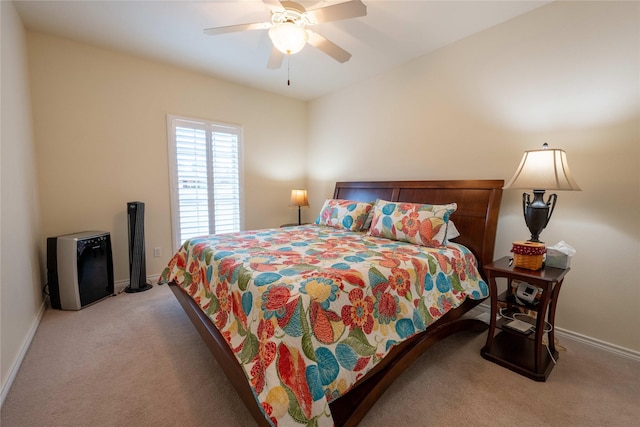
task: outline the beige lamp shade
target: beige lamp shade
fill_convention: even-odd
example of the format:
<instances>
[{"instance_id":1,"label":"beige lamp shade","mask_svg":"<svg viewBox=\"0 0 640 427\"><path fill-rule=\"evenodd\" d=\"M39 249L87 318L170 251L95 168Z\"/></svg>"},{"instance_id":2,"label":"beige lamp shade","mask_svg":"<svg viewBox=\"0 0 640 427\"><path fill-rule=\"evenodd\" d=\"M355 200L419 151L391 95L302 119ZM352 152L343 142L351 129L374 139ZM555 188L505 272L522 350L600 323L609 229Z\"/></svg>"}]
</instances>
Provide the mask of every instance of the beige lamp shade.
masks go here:
<instances>
[{"instance_id":1,"label":"beige lamp shade","mask_svg":"<svg viewBox=\"0 0 640 427\"><path fill-rule=\"evenodd\" d=\"M307 190L305 189L293 189L291 192L290 206L309 206L309 204L307 194Z\"/></svg>"},{"instance_id":2,"label":"beige lamp shade","mask_svg":"<svg viewBox=\"0 0 640 427\"><path fill-rule=\"evenodd\" d=\"M504 189L555 190L581 191L570 172L565 151L558 149L544 148L540 150L533 150L525 152L518 168L511 180L505 185Z\"/></svg>"}]
</instances>

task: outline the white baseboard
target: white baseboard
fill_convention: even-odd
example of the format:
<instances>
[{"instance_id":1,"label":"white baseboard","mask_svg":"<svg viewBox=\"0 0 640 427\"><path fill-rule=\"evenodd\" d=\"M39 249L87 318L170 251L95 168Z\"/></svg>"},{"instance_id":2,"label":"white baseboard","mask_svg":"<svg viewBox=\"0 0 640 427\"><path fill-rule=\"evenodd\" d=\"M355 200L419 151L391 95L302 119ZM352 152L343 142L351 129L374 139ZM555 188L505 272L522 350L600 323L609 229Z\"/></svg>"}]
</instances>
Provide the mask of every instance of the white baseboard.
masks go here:
<instances>
[{"instance_id":1,"label":"white baseboard","mask_svg":"<svg viewBox=\"0 0 640 427\"><path fill-rule=\"evenodd\" d=\"M579 342L588 345L640 362L640 352L603 341L565 329L556 327L555 330L557 336ZM482 303L476 307L483 312L490 315L490 306L486 303Z\"/></svg>"},{"instance_id":2,"label":"white baseboard","mask_svg":"<svg viewBox=\"0 0 640 427\"><path fill-rule=\"evenodd\" d=\"M626 357L636 361L640 362L640 352L622 347L614 344L603 341L590 337L571 331L560 328L556 328L557 335L566 338L586 344L600 349L614 353L618 355Z\"/></svg>"},{"instance_id":3,"label":"white baseboard","mask_svg":"<svg viewBox=\"0 0 640 427\"><path fill-rule=\"evenodd\" d=\"M0 393L0 406L3 406L5 400L22 363L28 349L37 330L46 308L47 302L47 298L44 298L42 304L38 313L30 328L26 338L18 355L11 368L4 384L2 384L2 389Z\"/></svg>"}]
</instances>

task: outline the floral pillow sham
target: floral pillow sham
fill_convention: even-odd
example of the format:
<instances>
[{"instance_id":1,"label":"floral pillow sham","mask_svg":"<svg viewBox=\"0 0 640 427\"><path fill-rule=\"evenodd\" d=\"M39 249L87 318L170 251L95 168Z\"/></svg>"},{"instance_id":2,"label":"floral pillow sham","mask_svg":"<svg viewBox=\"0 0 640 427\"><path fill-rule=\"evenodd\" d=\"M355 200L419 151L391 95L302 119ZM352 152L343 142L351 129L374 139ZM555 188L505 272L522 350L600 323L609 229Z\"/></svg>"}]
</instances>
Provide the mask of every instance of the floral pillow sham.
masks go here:
<instances>
[{"instance_id":1,"label":"floral pillow sham","mask_svg":"<svg viewBox=\"0 0 640 427\"><path fill-rule=\"evenodd\" d=\"M378 237L382 237L394 240L403 241L424 246L438 248L447 245L447 228L450 216L457 208L457 204L435 205L397 202L391 202L378 199L373 208L373 217L368 234Z\"/></svg>"},{"instance_id":2,"label":"floral pillow sham","mask_svg":"<svg viewBox=\"0 0 640 427\"><path fill-rule=\"evenodd\" d=\"M324 225L340 229L345 229L351 231L361 231L366 220L373 206L373 203L365 202L359 202L341 199L327 199L324 204L316 220L315 224L320 225Z\"/></svg>"}]
</instances>

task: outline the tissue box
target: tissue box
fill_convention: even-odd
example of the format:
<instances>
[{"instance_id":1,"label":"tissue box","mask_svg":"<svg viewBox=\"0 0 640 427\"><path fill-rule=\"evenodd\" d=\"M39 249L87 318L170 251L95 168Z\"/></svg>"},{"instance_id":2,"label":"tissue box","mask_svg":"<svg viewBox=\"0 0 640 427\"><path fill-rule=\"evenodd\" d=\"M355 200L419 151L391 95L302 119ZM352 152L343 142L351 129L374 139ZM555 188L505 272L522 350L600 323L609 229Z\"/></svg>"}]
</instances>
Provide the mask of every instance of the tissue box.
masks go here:
<instances>
[{"instance_id":1,"label":"tissue box","mask_svg":"<svg viewBox=\"0 0 640 427\"><path fill-rule=\"evenodd\" d=\"M570 266L571 256L556 249L551 248L547 248L545 266L563 269L568 269Z\"/></svg>"},{"instance_id":2,"label":"tissue box","mask_svg":"<svg viewBox=\"0 0 640 427\"><path fill-rule=\"evenodd\" d=\"M568 269L570 265L571 258L576 252L576 250L565 242L561 241L556 244L547 248L546 266L551 267L563 269Z\"/></svg>"}]
</instances>

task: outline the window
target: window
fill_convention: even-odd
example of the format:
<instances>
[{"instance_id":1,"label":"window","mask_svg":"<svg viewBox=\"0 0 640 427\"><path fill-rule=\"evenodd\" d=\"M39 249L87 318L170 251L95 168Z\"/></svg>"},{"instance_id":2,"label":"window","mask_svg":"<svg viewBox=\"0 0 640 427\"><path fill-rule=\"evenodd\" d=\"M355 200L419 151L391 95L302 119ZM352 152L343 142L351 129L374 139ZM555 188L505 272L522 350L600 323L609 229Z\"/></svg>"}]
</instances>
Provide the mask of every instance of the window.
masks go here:
<instances>
[{"instance_id":1,"label":"window","mask_svg":"<svg viewBox=\"0 0 640 427\"><path fill-rule=\"evenodd\" d=\"M171 189L173 242L175 247L183 244L185 240L202 235L235 232L240 231L241 225L240 139L242 130L239 126L215 123L206 121L168 116L169 154Z\"/></svg>"}]
</instances>

